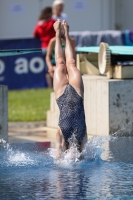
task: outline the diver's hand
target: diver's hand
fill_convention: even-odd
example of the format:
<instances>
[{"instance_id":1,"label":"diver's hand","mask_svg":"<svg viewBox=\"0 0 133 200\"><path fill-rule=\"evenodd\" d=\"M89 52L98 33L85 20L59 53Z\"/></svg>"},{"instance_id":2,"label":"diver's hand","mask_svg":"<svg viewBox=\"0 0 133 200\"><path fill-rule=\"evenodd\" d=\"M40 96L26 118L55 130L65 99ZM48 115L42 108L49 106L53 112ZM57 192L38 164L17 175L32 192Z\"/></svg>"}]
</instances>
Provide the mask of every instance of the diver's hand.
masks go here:
<instances>
[{"instance_id":1,"label":"diver's hand","mask_svg":"<svg viewBox=\"0 0 133 200\"><path fill-rule=\"evenodd\" d=\"M59 160L61 157L61 152L57 150L56 153L56 160Z\"/></svg>"},{"instance_id":2,"label":"diver's hand","mask_svg":"<svg viewBox=\"0 0 133 200\"><path fill-rule=\"evenodd\" d=\"M54 76L55 66L50 67L48 68L48 72L53 79Z\"/></svg>"}]
</instances>

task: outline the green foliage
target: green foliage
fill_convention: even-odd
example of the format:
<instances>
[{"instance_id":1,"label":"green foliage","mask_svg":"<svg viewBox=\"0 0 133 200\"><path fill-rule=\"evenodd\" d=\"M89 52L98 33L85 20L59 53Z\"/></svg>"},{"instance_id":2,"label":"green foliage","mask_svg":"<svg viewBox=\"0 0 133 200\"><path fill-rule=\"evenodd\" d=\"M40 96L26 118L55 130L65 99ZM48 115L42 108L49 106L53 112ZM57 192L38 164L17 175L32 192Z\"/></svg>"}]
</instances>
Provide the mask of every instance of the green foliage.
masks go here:
<instances>
[{"instance_id":1,"label":"green foliage","mask_svg":"<svg viewBox=\"0 0 133 200\"><path fill-rule=\"evenodd\" d=\"M52 91L52 89L32 89L28 90L10 91L8 93L8 120L11 122L15 122L19 121L20 122L37 121L41 121L46 120L46 113L48 109L49 111L50 105L50 94Z\"/></svg>"}]
</instances>

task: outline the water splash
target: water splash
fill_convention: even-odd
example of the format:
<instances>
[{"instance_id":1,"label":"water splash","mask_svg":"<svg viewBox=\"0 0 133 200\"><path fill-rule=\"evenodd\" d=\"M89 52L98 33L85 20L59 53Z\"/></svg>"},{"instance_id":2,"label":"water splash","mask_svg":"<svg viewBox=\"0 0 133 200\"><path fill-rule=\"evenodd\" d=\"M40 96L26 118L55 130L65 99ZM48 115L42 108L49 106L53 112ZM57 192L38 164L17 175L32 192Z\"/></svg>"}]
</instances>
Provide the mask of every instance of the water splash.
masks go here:
<instances>
[{"instance_id":1,"label":"water splash","mask_svg":"<svg viewBox=\"0 0 133 200\"><path fill-rule=\"evenodd\" d=\"M6 143L8 142L3 139L0 139L0 146L4 148L8 148L7 149L9 148L9 143Z\"/></svg>"},{"instance_id":2,"label":"water splash","mask_svg":"<svg viewBox=\"0 0 133 200\"><path fill-rule=\"evenodd\" d=\"M66 163L71 164L69 163L74 163L80 160L80 159L78 158L82 158L81 161L83 162L93 161L97 159L101 159L102 152L103 154L105 150L103 147L103 144L107 143L105 142L110 142L112 143L118 140L119 137L129 137L133 136L133 123L130 122L117 131L113 133L109 136L93 136L93 137L88 139L88 141L81 152L78 151L77 146L76 139L73 134L69 141L70 147L67 151L63 152L61 152L61 159L57 161L56 160L56 149L49 149L48 154L53 158L56 163ZM107 148L106 151L108 151Z\"/></svg>"},{"instance_id":3,"label":"water splash","mask_svg":"<svg viewBox=\"0 0 133 200\"><path fill-rule=\"evenodd\" d=\"M128 124L124 125L117 131L111 133L111 137L113 138L114 137L125 137L123 136L129 137L133 136L133 123L129 122Z\"/></svg>"},{"instance_id":4,"label":"water splash","mask_svg":"<svg viewBox=\"0 0 133 200\"><path fill-rule=\"evenodd\" d=\"M34 164L34 160L30 158L30 157L27 153L23 153L18 151L17 152L10 150L12 151L8 152L8 165L12 166L10 165L20 166L33 165Z\"/></svg>"},{"instance_id":5,"label":"water splash","mask_svg":"<svg viewBox=\"0 0 133 200\"><path fill-rule=\"evenodd\" d=\"M31 164L30 165L34 164L34 160L30 158L30 155L29 157L28 153L21 152L20 150L14 150L9 143L7 143L4 139L0 139L0 145L2 146L0 146L4 151L3 153L5 156L5 160L3 157L3 161L2 163L3 165L6 164L6 166L22 166L27 165ZM4 154L5 151L6 154Z\"/></svg>"},{"instance_id":6,"label":"water splash","mask_svg":"<svg viewBox=\"0 0 133 200\"><path fill-rule=\"evenodd\" d=\"M72 138L70 138L69 142L70 144L70 148L64 152L61 152L61 157L57 162L56 157L56 150L55 148L51 148L46 151L41 153L37 149L37 153L34 145L33 143L33 147L31 151L29 151L29 147L23 148L24 149L21 148L22 144L18 144L16 149L15 147L14 149L14 145L11 145L4 140L0 138L0 157L1 157L0 161L0 165L3 166L23 166L32 165L45 166L43 165L52 166L62 165L69 166L70 168L70 164L73 164L80 160L79 164L80 163L94 161L98 160L99 159L103 159L103 154L108 156L104 156L104 160L105 160L109 159L107 157L112 156L110 153L110 148L118 142L118 139L120 144L120 140L119 137L124 138L125 136L129 136L129 139L133 134L133 124L129 123L116 132L113 133L109 136L95 136L91 138L88 139L88 141L81 152L78 151L76 138L75 138L73 134ZM125 140L121 140L121 144L123 144ZM115 146L115 151L117 150ZM113 153L114 155L114 150Z\"/></svg>"},{"instance_id":7,"label":"water splash","mask_svg":"<svg viewBox=\"0 0 133 200\"><path fill-rule=\"evenodd\" d=\"M110 137L98 136L93 136L92 138L88 139L88 141L83 149L82 153L84 160L84 161L88 161L90 160L95 161L93 160L99 159L101 158L101 154L104 152L104 148L102 148L102 146L105 142L110 140Z\"/></svg>"},{"instance_id":8,"label":"water splash","mask_svg":"<svg viewBox=\"0 0 133 200\"><path fill-rule=\"evenodd\" d=\"M74 135L72 135L72 136L69 140L69 149L64 152L61 152L60 159L58 160L56 160L56 149L52 148L49 148L48 151L49 156L51 156L54 160L56 164L61 164L65 165L69 164L68 165L79 161L84 162L93 161L100 158L102 153L103 153L104 149L102 149L102 146L105 141L109 140L109 137L103 137L95 136L91 138L89 138L82 151L83 152L79 152L78 148L77 147L77 143L76 139Z\"/></svg>"}]
</instances>

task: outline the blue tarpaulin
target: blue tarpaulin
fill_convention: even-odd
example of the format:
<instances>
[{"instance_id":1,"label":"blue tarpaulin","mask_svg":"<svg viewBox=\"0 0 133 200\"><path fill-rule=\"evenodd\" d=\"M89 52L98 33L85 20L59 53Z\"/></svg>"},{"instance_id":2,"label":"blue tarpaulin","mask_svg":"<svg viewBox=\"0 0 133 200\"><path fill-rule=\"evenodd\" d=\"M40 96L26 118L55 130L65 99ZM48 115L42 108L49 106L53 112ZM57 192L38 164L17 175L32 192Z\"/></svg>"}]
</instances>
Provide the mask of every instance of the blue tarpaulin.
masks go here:
<instances>
[{"instance_id":1,"label":"blue tarpaulin","mask_svg":"<svg viewBox=\"0 0 133 200\"><path fill-rule=\"evenodd\" d=\"M7 85L9 89L17 89L34 88L47 87L47 85L45 77L46 65L44 55L40 52L36 52L34 53L22 54L14 56L6 56L0 57L0 85ZM18 39L12 40L14 39L8 40L0 40L0 50L21 49L40 48L41 45L39 39L35 39L31 38L33 39Z\"/></svg>"}]
</instances>

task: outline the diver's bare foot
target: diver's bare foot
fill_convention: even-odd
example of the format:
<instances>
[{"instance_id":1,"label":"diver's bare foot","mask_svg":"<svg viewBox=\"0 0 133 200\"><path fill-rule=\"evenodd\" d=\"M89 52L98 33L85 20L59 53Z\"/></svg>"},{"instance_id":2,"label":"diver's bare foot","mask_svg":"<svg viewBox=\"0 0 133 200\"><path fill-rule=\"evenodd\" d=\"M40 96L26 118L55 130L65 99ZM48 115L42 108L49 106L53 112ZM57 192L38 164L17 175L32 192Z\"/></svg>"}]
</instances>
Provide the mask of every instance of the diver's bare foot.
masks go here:
<instances>
[{"instance_id":1,"label":"diver's bare foot","mask_svg":"<svg viewBox=\"0 0 133 200\"><path fill-rule=\"evenodd\" d=\"M69 33L69 27L65 20L62 21L62 26L64 27L65 35L64 33L65 37L67 37L69 36L68 31Z\"/></svg>"},{"instance_id":2,"label":"diver's bare foot","mask_svg":"<svg viewBox=\"0 0 133 200\"><path fill-rule=\"evenodd\" d=\"M56 34L60 35L61 29L61 21L58 19L54 24L53 26L56 33Z\"/></svg>"}]
</instances>

